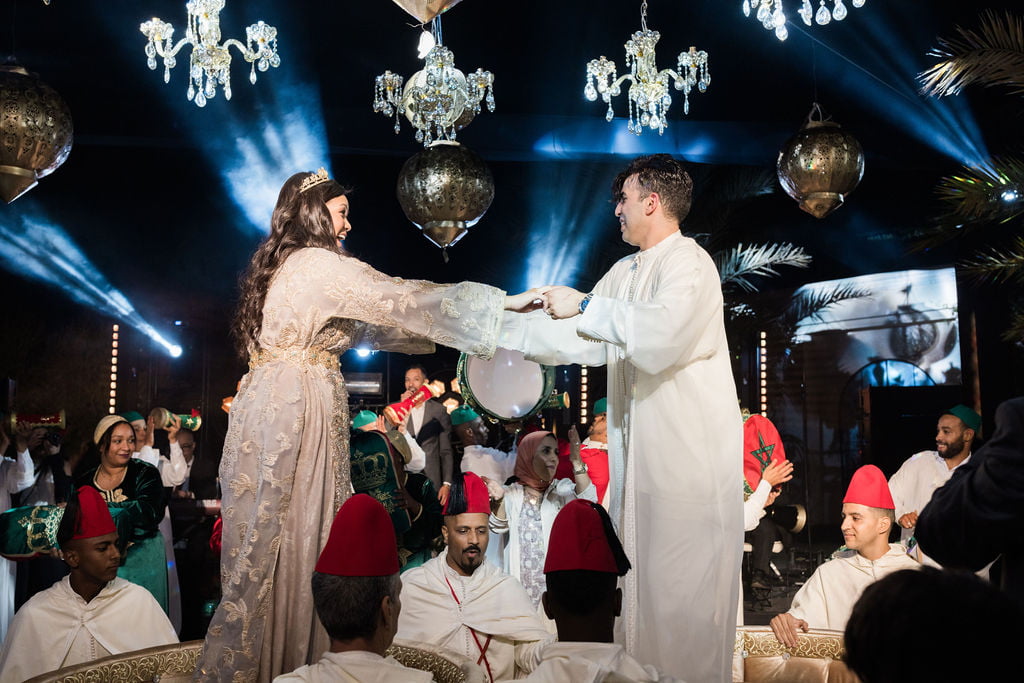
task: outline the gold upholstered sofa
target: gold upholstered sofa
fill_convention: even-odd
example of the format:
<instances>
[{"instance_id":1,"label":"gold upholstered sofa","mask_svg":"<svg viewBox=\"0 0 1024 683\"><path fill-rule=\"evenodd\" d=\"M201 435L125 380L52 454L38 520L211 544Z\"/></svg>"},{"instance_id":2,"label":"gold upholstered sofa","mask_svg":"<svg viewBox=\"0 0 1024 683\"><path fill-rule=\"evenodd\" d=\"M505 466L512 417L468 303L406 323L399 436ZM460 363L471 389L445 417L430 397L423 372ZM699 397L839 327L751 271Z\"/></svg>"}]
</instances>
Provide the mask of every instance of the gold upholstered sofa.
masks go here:
<instances>
[{"instance_id":1,"label":"gold upholstered sofa","mask_svg":"<svg viewBox=\"0 0 1024 683\"><path fill-rule=\"evenodd\" d=\"M141 683L145 682L180 683L190 682L204 641L196 640L173 645L155 647L105 658L88 663L72 666L30 679L27 683ZM406 666L432 672L437 683L484 683L484 673L471 659L451 652L397 639L387 653Z\"/></svg>"},{"instance_id":2,"label":"gold upholstered sofa","mask_svg":"<svg viewBox=\"0 0 1024 683\"><path fill-rule=\"evenodd\" d=\"M799 633L799 646L794 649L787 648L778 642L769 626L739 626L737 632L733 657L733 681L751 683L859 683L859 679L843 662L844 648L842 631L810 630L807 634Z\"/></svg>"}]
</instances>

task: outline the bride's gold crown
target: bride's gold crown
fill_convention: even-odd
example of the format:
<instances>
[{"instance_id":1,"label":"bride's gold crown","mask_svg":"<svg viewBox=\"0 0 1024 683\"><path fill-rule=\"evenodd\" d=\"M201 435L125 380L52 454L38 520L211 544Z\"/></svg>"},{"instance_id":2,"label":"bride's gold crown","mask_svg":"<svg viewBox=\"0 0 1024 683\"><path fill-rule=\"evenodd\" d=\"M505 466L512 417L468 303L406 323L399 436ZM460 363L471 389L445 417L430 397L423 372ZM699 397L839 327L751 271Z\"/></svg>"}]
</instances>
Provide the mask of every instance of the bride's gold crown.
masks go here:
<instances>
[{"instance_id":1,"label":"bride's gold crown","mask_svg":"<svg viewBox=\"0 0 1024 683\"><path fill-rule=\"evenodd\" d=\"M300 193L302 193L317 185L331 180L323 166L317 172L309 174L302 182L300 186Z\"/></svg>"}]
</instances>

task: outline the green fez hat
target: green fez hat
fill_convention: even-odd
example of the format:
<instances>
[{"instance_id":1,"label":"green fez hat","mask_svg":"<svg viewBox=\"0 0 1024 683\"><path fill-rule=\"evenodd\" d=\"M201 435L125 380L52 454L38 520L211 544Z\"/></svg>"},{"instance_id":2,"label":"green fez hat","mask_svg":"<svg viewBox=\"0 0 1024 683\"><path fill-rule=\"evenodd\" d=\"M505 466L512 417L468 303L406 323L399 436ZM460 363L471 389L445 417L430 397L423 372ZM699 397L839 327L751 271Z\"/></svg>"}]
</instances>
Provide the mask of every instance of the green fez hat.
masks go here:
<instances>
[{"instance_id":1,"label":"green fez hat","mask_svg":"<svg viewBox=\"0 0 1024 683\"><path fill-rule=\"evenodd\" d=\"M602 414L603 413L607 413L607 398L604 397L597 400L594 404L594 415Z\"/></svg>"},{"instance_id":2,"label":"green fez hat","mask_svg":"<svg viewBox=\"0 0 1024 683\"><path fill-rule=\"evenodd\" d=\"M367 410L362 410L352 420L352 429L358 429L372 423L376 422L378 417L374 412Z\"/></svg>"},{"instance_id":3,"label":"green fez hat","mask_svg":"<svg viewBox=\"0 0 1024 683\"><path fill-rule=\"evenodd\" d=\"M975 411L963 404L958 404L945 412L944 414L949 414L958 418L969 428L977 432L980 427L982 420L981 416Z\"/></svg>"},{"instance_id":4,"label":"green fez hat","mask_svg":"<svg viewBox=\"0 0 1024 683\"><path fill-rule=\"evenodd\" d=\"M135 411L130 411L119 414L120 416L129 422L140 421L145 421L145 418L139 413Z\"/></svg>"},{"instance_id":5,"label":"green fez hat","mask_svg":"<svg viewBox=\"0 0 1024 683\"><path fill-rule=\"evenodd\" d=\"M452 411L450 418L452 426L457 426L474 420L479 418L479 415L472 408L467 405L461 405Z\"/></svg>"}]
</instances>

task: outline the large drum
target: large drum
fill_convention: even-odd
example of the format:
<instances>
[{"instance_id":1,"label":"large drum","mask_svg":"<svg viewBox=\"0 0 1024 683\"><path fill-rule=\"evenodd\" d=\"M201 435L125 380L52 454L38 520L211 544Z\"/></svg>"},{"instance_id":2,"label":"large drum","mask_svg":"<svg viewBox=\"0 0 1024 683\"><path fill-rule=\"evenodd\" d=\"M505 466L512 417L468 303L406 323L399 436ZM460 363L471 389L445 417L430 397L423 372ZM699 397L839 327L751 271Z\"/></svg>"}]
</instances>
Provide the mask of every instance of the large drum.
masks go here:
<instances>
[{"instance_id":1,"label":"large drum","mask_svg":"<svg viewBox=\"0 0 1024 683\"><path fill-rule=\"evenodd\" d=\"M506 421L522 420L538 412L545 407L553 392L555 380L554 369L525 359L521 352L498 348L493 358L488 361L464 353L460 356L457 371L461 392L465 401L477 411L497 420Z\"/></svg>"}]
</instances>

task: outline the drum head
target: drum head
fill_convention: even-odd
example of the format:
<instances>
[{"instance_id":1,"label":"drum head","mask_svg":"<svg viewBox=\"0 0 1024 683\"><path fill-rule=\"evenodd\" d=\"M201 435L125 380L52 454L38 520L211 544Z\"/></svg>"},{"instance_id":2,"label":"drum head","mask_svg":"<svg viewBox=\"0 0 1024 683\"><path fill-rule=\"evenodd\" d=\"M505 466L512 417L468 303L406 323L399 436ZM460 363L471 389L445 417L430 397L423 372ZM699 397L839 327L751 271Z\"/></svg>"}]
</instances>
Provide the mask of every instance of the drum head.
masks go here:
<instances>
[{"instance_id":1,"label":"drum head","mask_svg":"<svg viewBox=\"0 0 1024 683\"><path fill-rule=\"evenodd\" d=\"M459 358L458 373L461 390L465 401L478 411L502 421L512 421L524 419L542 409L554 385L554 373L552 368L525 359L522 353L499 348L491 361L464 354Z\"/></svg>"}]
</instances>

